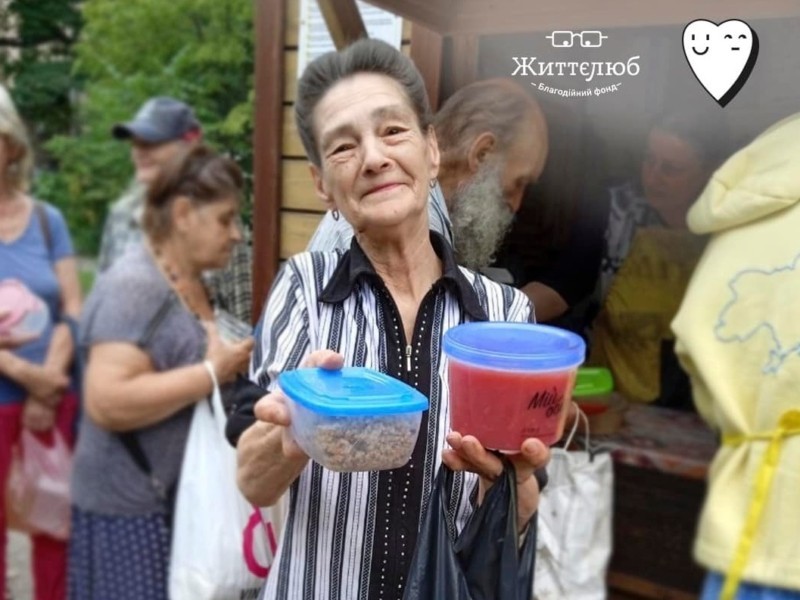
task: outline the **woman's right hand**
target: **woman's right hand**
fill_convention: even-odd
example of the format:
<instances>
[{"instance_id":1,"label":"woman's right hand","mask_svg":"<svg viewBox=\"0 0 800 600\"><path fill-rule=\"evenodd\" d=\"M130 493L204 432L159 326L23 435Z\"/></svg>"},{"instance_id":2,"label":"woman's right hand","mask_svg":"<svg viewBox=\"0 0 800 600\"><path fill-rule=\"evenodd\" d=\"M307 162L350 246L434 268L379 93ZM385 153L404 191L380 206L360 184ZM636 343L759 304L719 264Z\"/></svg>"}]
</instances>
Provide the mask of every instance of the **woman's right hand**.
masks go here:
<instances>
[{"instance_id":1,"label":"woman's right hand","mask_svg":"<svg viewBox=\"0 0 800 600\"><path fill-rule=\"evenodd\" d=\"M290 432L291 418L284 394L279 388L263 397L255 404L254 412L257 419L262 422L282 427L282 453L287 458L307 458L304 452L296 442ZM301 364L301 368L309 368L318 367L330 370L338 370L342 368L344 361L343 356L331 350L318 350L310 354Z\"/></svg>"},{"instance_id":2,"label":"woman's right hand","mask_svg":"<svg viewBox=\"0 0 800 600\"><path fill-rule=\"evenodd\" d=\"M237 374L247 372L254 343L253 338L248 338L232 343L227 343L221 339L214 323L205 323L208 336L207 352L205 358L212 363L217 380L221 384L233 381Z\"/></svg>"}]
</instances>

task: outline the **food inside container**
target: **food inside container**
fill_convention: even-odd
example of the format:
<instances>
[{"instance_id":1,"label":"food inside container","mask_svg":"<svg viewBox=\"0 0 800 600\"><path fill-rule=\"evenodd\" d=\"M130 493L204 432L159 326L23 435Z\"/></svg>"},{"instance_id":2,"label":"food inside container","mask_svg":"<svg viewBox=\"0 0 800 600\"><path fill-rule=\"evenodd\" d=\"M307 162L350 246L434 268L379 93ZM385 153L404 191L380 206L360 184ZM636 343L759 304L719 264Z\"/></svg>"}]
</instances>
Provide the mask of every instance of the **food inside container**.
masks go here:
<instances>
[{"instance_id":1,"label":"food inside container","mask_svg":"<svg viewBox=\"0 0 800 600\"><path fill-rule=\"evenodd\" d=\"M409 461L418 437L422 415L428 408L428 399L415 389L385 374L363 367L348 367L340 370L329 370L314 368L290 371L280 374L278 382L287 399L292 420L291 431L296 441L311 459L331 470L344 472L388 470L401 467Z\"/></svg>"},{"instance_id":2,"label":"food inside container","mask_svg":"<svg viewBox=\"0 0 800 600\"><path fill-rule=\"evenodd\" d=\"M582 367L578 369L575 387L573 391L573 399L587 416L589 420L590 429L593 434L607 434L616 432L622 424L625 410L627 409L627 403L618 393L614 392L614 384L613 377L609 369L600 367Z\"/></svg>"},{"instance_id":3,"label":"food inside container","mask_svg":"<svg viewBox=\"0 0 800 600\"><path fill-rule=\"evenodd\" d=\"M450 412L451 429L465 435L474 435L486 448L511 453L518 452L525 438L536 437L549 446L558 441L562 435L566 414L563 408L569 404L578 366L584 361L585 344L579 336L559 328L527 323L478 322L458 325L444 334L443 348L448 357Z\"/></svg>"}]
</instances>

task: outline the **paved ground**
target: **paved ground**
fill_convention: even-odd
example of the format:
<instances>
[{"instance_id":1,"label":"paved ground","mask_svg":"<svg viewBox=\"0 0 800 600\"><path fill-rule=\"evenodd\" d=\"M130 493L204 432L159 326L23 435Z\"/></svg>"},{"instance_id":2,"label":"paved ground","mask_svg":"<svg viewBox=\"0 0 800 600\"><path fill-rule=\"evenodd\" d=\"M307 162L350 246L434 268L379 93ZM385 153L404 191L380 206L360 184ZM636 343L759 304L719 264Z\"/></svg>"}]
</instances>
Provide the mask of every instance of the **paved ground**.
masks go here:
<instances>
[{"instance_id":1,"label":"paved ground","mask_svg":"<svg viewBox=\"0 0 800 600\"><path fill-rule=\"evenodd\" d=\"M29 545L27 537L15 532L9 532L8 558L9 564L9 589L14 600L32 600L33 596L29 564Z\"/></svg>"}]
</instances>

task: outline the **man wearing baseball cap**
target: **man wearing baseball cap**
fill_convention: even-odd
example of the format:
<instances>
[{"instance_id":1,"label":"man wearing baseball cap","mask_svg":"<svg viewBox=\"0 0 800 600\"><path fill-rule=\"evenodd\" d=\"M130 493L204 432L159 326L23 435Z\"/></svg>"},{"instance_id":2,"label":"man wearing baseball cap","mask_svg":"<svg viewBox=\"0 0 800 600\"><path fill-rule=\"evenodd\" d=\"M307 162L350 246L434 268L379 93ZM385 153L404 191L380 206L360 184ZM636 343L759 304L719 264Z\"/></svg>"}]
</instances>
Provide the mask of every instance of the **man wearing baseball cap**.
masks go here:
<instances>
[{"instance_id":1,"label":"man wearing baseball cap","mask_svg":"<svg viewBox=\"0 0 800 600\"><path fill-rule=\"evenodd\" d=\"M202 140L202 128L192 108L182 101L168 97L154 97L144 103L131 121L115 124L111 132L116 139L129 141L131 145L131 159L135 170L133 182L122 196L111 206L104 226L98 263L99 272L105 271L133 244L139 244L143 240L141 223L147 186L153 183L161 172L161 168ZM246 242L236 246L227 268L209 275L208 280L217 304L242 321L250 323L251 291L251 250Z\"/></svg>"}]
</instances>

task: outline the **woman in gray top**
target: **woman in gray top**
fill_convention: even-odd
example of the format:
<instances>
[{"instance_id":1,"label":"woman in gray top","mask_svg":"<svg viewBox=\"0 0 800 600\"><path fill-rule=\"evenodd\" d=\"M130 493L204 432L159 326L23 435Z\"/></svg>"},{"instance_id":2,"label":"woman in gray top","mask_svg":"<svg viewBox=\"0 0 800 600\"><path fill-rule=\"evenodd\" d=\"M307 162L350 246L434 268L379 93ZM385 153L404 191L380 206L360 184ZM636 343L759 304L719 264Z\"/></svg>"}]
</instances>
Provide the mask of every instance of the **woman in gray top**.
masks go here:
<instances>
[{"instance_id":1,"label":"woman in gray top","mask_svg":"<svg viewBox=\"0 0 800 600\"><path fill-rule=\"evenodd\" d=\"M204 270L224 267L241 235L237 220L242 183L241 171L233 162L204 147L195 148L164 172L149 190L144 217L147 243L133 248L101 277L88 299L81 323L81 343L89 354L84 386L85 411L76 452L73 485L73 528L69 559L69 597L75 600L166 600L167 572L171 537L169 519L171 493L178 480L194 404L210 394L216 377L220 384L231 380L248 365L252 339L230 344L221 341L213 325L213 309L200 275Z\"/></svg>"}]
</instances>

